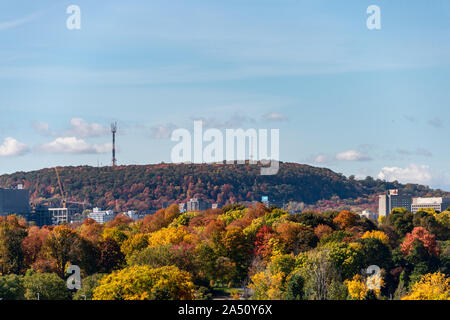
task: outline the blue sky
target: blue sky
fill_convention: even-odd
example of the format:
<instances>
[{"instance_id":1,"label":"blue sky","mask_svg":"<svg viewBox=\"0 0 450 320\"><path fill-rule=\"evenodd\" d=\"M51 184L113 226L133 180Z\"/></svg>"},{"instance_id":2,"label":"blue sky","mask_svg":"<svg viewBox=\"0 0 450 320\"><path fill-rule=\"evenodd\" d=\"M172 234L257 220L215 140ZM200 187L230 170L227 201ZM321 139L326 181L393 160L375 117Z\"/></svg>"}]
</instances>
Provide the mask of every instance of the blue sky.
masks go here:
<instances>
[{"instance_id":1,"label":"blue sky","mask_svg":"<svg viewBox=\"0 0 450 320\"><path fill-rule=\"evenodd\" d=\"M170 152L175 143L168 138L172 130L179 127L192 130L194 119L204 119L208 126L222 129L230 127L280 129L280 157L282 161L305 163L360 177L370 176L405 182L415 182L450 190L449 148L450 104L450 3L445 0L425 1L378 0L316 1L265 0L189 1L83 1L30 1L18 0L0 3L0 173L31 170L58 165L107 165L111 162L109 122L118 121L118 164L140 164L170 162ZM73 3L81 8L81 30L68 30L66 8ZM381 8L381 30L368 30L366 8L373 3Z\"/></svg>"}]
</instances>

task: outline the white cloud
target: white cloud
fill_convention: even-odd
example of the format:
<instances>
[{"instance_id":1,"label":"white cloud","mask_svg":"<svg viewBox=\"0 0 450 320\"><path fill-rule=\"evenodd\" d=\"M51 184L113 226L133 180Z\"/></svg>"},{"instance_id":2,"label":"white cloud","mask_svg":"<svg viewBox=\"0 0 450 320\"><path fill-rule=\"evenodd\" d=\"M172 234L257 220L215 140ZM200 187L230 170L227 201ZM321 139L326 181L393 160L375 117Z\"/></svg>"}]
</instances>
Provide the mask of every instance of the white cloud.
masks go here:
<instances>
[{"instance_id":1,"label":"white cloud","mask_svg":"<svg viewBox=\"0 0 450 320\"><path fill-rule=\"evenodd\" d=\"M8 137L4 139L2 144L0 144L0 157L16 156L26 154L29 150L29 148L24 144L11 137Z\"/></svg>"},{"instance_id":2,"label":"white cloud","mask_svg":"<svg viewBox=\"0 0 450 320\"><path fill-rule=\"evenodd\" d=\"M329 163L335 160L328 155L324 154L319 154L313 158L313 162L321 164Z\"/></svg>"},{"instance_id":3,"label":"white cloud","mask_svg":"<svg viewBox=\"0 0 450 320\"><path fill-rule=\"evenodd\" d=\"M263 116L264 119L271 121L286 121L287 119L288 118L284 115L280 113L268 113Z\"/></svg>"},{"instance_id":4,"label":"white cloud","mask_svg":"<svg viewBox=\"0 0 450 320\"><path fill-rule=\"evenodd\" d=\"M354 150L347 150L349 151L342 152L337 154L336 157L337 160L346 161L364 161L371 160L371 158L367 155L358 151Z\"/></svg>"},{"instance_id":5,"label":"white cloud","mask_svg":"<svg viewBox=\"0 0 450 320\"><path fill-rule=\"evenodd\" d=\"M82 137L97 137L105 135L109 133L109 129L97 123L87 123L84 119L80 118L72 118L70 122L70 129L64 133L64 136L71 137L71 136Z\"/></svg>"},{"instance_id":6,"label":"white cloud","mask_svg":"<svg viewBox=\"0 0 450 320\"><path fill-rule=\"evenodd\" d=\"M394 181L396 180L402 183L411 183L428 184L432 182L433 178L429 166L425 165L419 165L412 163L408 167L404 168L396 167L386 167L382 168L378 175L379 179L390 181Z\"/></svg>"},{"instance_id":7,"label":"white cloud","mask_svg":"<svg viewBox=\"0 0 450 320\"><path fill-rule=\"evenodd\" d=\"M81 154L87 154L106 153L111 150L111 144L108 143L99 145L97 144L90 144L83 140L75 137L59 137L53 141L42 145L38 148L40 151L48 153L58 153Z\"/></svg>"}]
</instances>

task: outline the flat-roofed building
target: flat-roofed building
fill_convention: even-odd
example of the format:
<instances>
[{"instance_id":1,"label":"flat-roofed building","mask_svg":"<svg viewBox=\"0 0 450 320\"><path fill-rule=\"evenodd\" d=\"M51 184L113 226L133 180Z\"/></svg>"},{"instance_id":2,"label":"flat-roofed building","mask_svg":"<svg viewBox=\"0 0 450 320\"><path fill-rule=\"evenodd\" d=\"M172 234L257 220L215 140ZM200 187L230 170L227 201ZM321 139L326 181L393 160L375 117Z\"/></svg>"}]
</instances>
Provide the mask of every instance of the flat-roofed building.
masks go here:
<instances>
[{"instance_id":1,"label":"flat-roofed building","mask_svg":"<svg viewBox=\"0 0 450 320\"><path fill-rule=\"evenodd\" d=\"M188 212L193 211L201 211L205 210L210 209L210 205L206 202L201 199L197 198L191 198L187 203L187 210Z\"/></svg>"},{"instance_id":2,"label":"flat-roofed building","mask_svg":"<svg viewBox=\"0 0 450 320\"><path fill-rule=\"evenodd\" d=\"M446 210L450 205L450 198L437 197L433 197L427 198L417 197L419 198L413 198L412 203L412 212L415 213L421 210L422 209L433 209L436 211L441 212Z\"/></svg>"},{"instance_id":3,"label":"flat-roofed building","mask_svg":"<svg viewBox=\"0 0 450 320\"><path fill-rule=\"evenodd\" d=\"M380 195L379 198L378 216L387 216L391 213L393 209L398 208L404 208L409 211L411 211L412 198L404 196L400 196L396 194L386 194L384 195Z\"/></svg>"},{"instance_id":4,"label":"flat-roofed building","mask_svg":"<svg viewBox=\"0 0 450 320\"><path fill-rule=\"evenodd\" d=\"M376 213L372 213L372 212L368 210L366 210L362 211L359 215L362 217L365 217L369 219L377 221L378 217L378 214Z\"/></svg>"},{"instance_id":5,"label":"flat-roofed building","mask_svg":"<svg viewBox=\"0 0 450 320\"><path fill-rule=\"evenodd\" d=\"M143 219L145 216L145 214L139 214L137 211L133 210L129 210L129 211L122 213L135 221L137 221L139 219Z\"/></svg>"},{"instance_id":6,"label":"flat-roofed building","mask_svg":"<svg viewBox=\"0 0 450 320\"><path fill-rule=\"evenodd\" d=\"M116 214L111 210L104 210L104 211L99 208L93 208L93 212L92 212L87 216L90 218L101 224L105 223L112 220L116 217Z\"/></svg>"}]
</instances>

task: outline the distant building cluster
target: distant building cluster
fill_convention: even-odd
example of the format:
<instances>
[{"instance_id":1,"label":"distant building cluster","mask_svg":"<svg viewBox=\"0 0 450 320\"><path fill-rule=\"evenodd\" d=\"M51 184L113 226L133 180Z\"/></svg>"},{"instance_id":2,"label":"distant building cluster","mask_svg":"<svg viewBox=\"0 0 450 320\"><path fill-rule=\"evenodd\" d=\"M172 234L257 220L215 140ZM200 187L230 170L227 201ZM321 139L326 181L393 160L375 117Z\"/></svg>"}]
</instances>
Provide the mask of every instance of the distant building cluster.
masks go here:
<instances>
[{"instance_id":1,"label":"distant building cluster","mask_svg":"<svg viewBox=\"0 0 450 320\"><path fill-rule=\"evenodd\" d=\"M28 190L24 189L22 185L18 185L17 187L8 189L0 188L0 216L5 216L13 214L21 215L31 222L38 226L51 225L60 225L65 223L82 222L82 217L86 217L79 209L72 207L52 208L39 204L30 207L30 202ZM419 197L410 197L399 195L397 190L390 190L387 193L379 196L379 200L378 213L373 213L367 210L363 211L360 216L370 219L376 220L380 217L385 217L396 208L403 208L414 213L424 209L433 209L436 211L441 212L450 207L450 198L438 197L431 197L427 198ZM193 197L186 202L178 204L180 212L187 212L200 211L219 208L219 205L215 203L212 204L198 197ZM86 216L101 224L103 224L114 219L118 215L112 210L105 210L95 207ZM143 218L147 214L139 213L133 210L122 213L126 216L136 221ZM267 206L272 205L276 205L276 203L269 203L268 199L262 202ZM285 209L284 203L282 208Z\"/></svg>"},{"instance_id":2,"label":"distant building cluster","mask_svg":"<svg viewBox=\"0 0 450 320\"><path fill-rule=\"evenodd\" d=\"M116 215L114 213L112 210L106 210L104 211L99 208L95 207L97 208L93 208L93 210L88 216L88 218L90 218L101 224L108 222L114 219Z\"/></svg>"},{"instance_id":3,"label":"distant building cluster","mask_svg":"<svg viewBox=\"0 0 450 320\"><path fill-rule=\"evenodd\" d=\"M180 212L185 212L202 211L210 209L215 209L219 208L219 205L215 203L211 204L207 202L202 199L195 197L190 199L185 203L181 203L179 204L179 208Z\"/></svg>"},{"instance_id":4,"label":"distant building cluster","mask_svg":"<svg viewBox=\"0 0 450 320\"><path fill-rule=\"evenodd\" d=\"M80 208L70 206L66 207L55 208L40 204L30 206L29 192L22 185L18 185L17 188L4 189L0 187L0 216L5 216L15 214L22 216L36 225L41 227L45 225L59 225L67 223L82 222L83 212ZM200 211L218 208L218 204L207 202L200 198L194 197L185 202L179 204L180 212L185 212ZM103 210L95 206L86 216L101 224L103 224L114 219L118 215L112 210ZM121 213L135 221L144 217L150 212L142 213L132 210Z\"/></svg>"},{"instance_id":5,"label":"distant building cluster","mask_svg":"<svg viewBox=\"0 0 450 320\"><path fill-rule=\"evenodd\" d=\"M433 209L439 212L445 211L450 205L450 198L438 197L412 197L402 196L398 194L398 190L390 190L387 194L379 196L378 216L387 216L395 208L404 208L410 212L415 213L423 209Z\"/></svg>"}]
</instances>

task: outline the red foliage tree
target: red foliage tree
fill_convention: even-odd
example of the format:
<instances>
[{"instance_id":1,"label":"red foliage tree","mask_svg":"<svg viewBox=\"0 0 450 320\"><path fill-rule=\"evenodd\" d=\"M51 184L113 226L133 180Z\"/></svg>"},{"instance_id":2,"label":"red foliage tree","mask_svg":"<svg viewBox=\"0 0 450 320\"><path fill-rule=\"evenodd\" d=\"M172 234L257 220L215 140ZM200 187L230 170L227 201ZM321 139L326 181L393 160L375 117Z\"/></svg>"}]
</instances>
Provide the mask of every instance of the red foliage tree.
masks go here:
<instances>
[{"instance_id":1,"label":"red foliage tree","mask_svg":"<svg viewBox=\"0 0 450 320\"><path fill-rule=\"evenodd\" d=\"M27 237L23 240L22 245L24 253L24 261L26 266L30 266L38 259L42 246L47 238L50 231L49 229L45 227L41 229L37 226L33 226L29 228Z\"/></svg>"},{"instance_id":2,"label":"red foliage tree","mask_svg":"<svg viewBox=\"0 0 450 320\"><path fill-rule=\"evenodd\" d=\"M440 252L434 235L428 232L425 228L421 227L415 227L412 232L407 234L404 241L401 246L401 250L404 255L408 255L412 248L414 240L418 240L422 242L424 246L428 251L431 254L438 256Z\"/></svg>"},{"instance_id":3,"label":"red foliage tree","mask_svg":"<svg viewBox=\"0 0 450 320\"><path fill-rule=\"evenodd\" d=\"M263 227L259 228L257 233L256 234L254 244L255 248L254 251L255 255L261 256L262 258L266 259L270 257L271 255L271 248L269 244L269 240L274 237L275 233L276 234L274 230L269 226L264 225Z\"/></svg>"}]
</instances>

